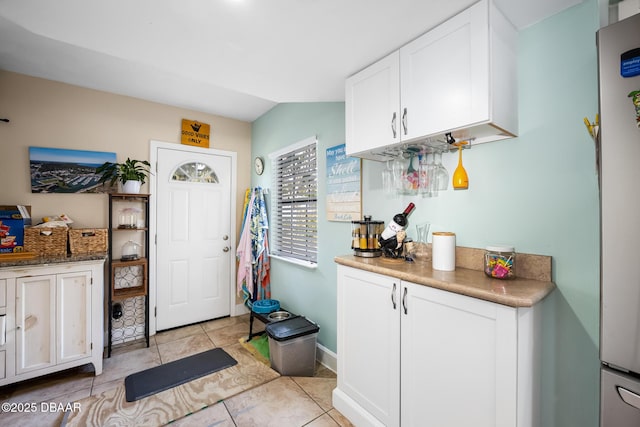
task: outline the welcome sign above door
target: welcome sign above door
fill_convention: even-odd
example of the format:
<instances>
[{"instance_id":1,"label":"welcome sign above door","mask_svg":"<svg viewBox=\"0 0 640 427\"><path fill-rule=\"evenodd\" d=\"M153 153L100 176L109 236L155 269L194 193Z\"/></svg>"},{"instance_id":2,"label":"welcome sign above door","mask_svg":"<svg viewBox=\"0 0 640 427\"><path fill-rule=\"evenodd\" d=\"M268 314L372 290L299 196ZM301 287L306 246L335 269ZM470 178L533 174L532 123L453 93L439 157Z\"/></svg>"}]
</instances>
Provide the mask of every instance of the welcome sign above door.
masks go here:
<instances>
[{"instance_id":1,"label":"welcome sign above door","mask_svg":"<svg viewBox=\"0 0 640 427\"><path fill-rule=\"evenodd\" d=\"M210 134L210 126L211 125L190 120L182 119L181 142L183 144L205 148L209 148Z\"/></svg>"}]
</instances>

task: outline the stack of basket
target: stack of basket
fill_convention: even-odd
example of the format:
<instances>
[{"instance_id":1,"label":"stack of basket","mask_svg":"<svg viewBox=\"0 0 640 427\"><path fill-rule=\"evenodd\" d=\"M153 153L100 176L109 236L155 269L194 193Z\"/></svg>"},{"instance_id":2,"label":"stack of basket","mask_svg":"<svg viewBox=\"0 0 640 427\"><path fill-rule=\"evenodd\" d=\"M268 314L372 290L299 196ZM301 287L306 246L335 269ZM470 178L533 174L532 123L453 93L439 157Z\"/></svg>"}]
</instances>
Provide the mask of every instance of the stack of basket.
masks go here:
<instances>
[{"instance_id":1,"label":"stack of basket","mask_svg":"<svg viewBox=\"0 0 640 427\"><path fill-rule=\"evenodd\" d=\"M63 227L26 227L24 230L24 250L27 252L33 252L37 253L41 256L65 256L68 248L70 253L75 255L79 254L102 253L107 251L107 229L67 229Z\"/></svg>"}]
</instances>

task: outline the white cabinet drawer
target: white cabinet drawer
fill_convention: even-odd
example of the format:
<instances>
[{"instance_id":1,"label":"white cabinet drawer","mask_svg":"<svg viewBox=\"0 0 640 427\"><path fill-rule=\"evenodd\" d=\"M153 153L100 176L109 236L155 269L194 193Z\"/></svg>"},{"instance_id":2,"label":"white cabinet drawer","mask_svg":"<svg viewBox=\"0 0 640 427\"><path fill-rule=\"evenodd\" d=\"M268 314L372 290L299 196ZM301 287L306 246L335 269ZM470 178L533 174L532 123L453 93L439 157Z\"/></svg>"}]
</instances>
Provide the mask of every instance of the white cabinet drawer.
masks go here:
<instances>
[{"instance_id":1,"label":"white cabinet drawer","mask_svg":"<svg viewBox=\"0 0 640 427\"><path fill-rule=\"evenodd\" d=\"M6 307L6 295L7 283L6 285L7 280L5 279L0 279L0 307Z\"/></svg>"},{"instance_id":2,"label":"white cabinet drawer","mask_svg":"<svg viewBox=\"0 0 640 427\"><path fill-rule=\"evenodd\" d=\"M6 328L7 316L5 315L0 315L0 347L4 346L6 343Z\"/></svg>"},{"instance_id":3,"label":"white cabinet drawer","mask_svg":"<svg viewBox=\"0 0 640 427\"><path fill-rule=\"evenodd\" d=\"M6 375L6 352L4 351L0 351L0 379L4 379Z\"/></svg>"}]
</instances>

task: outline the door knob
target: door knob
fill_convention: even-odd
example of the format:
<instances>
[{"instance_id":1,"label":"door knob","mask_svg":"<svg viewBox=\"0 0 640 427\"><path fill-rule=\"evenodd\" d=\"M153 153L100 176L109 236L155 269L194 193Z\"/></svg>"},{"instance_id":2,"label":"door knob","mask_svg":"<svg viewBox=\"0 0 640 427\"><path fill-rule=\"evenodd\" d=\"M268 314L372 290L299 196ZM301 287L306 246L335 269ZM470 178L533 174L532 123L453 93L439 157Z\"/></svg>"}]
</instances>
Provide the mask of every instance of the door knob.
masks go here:
<instances>
[{"instance_id":1,"label":"door knob","mask_svg":"<svg viewBox=\"0 0 640 427\"><path fill-rule=\"evenodd\" d=\"M228 252L230 249L230 247L226 246L223 248L223 252Z\"/></svg>"},{"instance_id":2,"label":"door knob","mask_svg":"<svg viewBox=\"0 0 640 427\"><path fill-rule=\"evenodd\" d=\"M229 236L227 235L225 235L221 238L226 241L227 240L229 239Z\"/></svg>"}]
</instances>

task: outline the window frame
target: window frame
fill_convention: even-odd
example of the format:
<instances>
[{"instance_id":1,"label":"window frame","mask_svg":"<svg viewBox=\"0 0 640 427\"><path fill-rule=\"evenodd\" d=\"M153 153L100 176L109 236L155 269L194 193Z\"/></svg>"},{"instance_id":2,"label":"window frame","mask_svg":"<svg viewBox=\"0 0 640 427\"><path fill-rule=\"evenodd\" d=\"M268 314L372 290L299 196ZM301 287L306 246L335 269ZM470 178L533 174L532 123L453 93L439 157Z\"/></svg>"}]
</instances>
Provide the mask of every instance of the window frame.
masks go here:
<instances>
[{"instance_id":1,"label":"window frame","mask_svg":"<svg viewBox=\"0 0 640 427\"><path fill-rule=\"evenodd\" d=\"M270 257L310 268L317 268L318 260L318 160L317 156L318 144L317 137L313 136L289 145L268 155L271 162L272 178L271 200L270 253ZM291 164L291 159L297 156L307 157L314 160L305 163L302 170ZM303 226L297 225L293 218L297 214L302 216ZM291 221L283 221L284 217L281 212L291 212ZM283 191L295 199L283 200ZM304 183L302 192L294 183ZM286 178L280 173L288 168ZM294 236L296 229L299 233L298 238ZM292 167L296 171L291 174Z\"/></svg>"},{"instance_id":2,"label":"window frame","mask_svg":"<svg viewBox=\"0 0 640 427\"><path fill-rule=\"evenodd\" d=\"M201 161L185 161L174 168L170 175L171 176L170 180L173 182L212 184L219 184L220 180L214 169L206 163ZM196 171L199 169L199 165L204 165L202 169L206 172L211 172L202 175ZM189 179L177 179L180 177L184 177ZM192 168L196 173L192 175L192 171ZM212 179L205 179L208 177Z\"/></svg>"}]
</instances>

